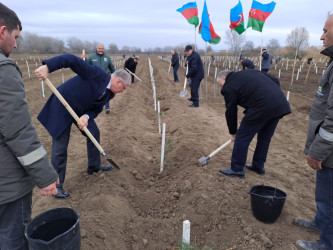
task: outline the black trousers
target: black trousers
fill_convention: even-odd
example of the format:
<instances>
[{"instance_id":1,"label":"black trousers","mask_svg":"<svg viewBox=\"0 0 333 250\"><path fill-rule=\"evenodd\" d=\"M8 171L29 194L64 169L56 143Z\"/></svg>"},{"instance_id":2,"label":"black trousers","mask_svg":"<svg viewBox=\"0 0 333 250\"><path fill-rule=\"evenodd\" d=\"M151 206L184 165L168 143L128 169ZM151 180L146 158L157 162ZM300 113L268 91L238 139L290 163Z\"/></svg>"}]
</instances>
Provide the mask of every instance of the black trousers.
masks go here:
<instances>
[{"instance_id":1,"label":"black trousers","mask_svg":"<svg viewBox=\"0 0 333 250\"><path fill-rule=\"evenodd\" d=\"M193 104L198 106L199 104L199 91L200 83L202 79L203 78L198 78L192 77L191 80L191 98L193 102Z\"/></svg>"},{"instance_id":2,"label":"black trousers","mask_svg":"<svg viewBox=\"0 0 333 250\"><path fill-rule=\"evenodd\" d=\"M67 160L67 150L70 137L71 125L57 138L53 138L52 145L52 149L51 160L52 164L57 172L59 176L59 181L61 183L56 186L62 188L65 180ZM88 163L88 168L93 169L100 166L100 153L92 141L87 137L86 141L87 145ZM100 133L98 128L94 120L89 120L87 128L98 142L100 142Z\"/></svg>"}]
</instances>

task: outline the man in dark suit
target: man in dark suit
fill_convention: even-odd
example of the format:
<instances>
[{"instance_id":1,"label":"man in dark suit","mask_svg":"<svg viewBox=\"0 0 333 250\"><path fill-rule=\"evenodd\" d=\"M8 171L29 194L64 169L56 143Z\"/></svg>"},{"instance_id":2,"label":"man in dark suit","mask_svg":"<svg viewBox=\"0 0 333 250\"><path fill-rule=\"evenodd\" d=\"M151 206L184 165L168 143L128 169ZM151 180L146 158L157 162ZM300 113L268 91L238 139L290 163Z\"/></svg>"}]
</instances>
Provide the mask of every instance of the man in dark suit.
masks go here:
<instances>
[{"instance_id":1,"label":"man in dark suit","mask_svg":"<svg viewBox=\"0 0 333 250\"><path fill-rule=\"evenodd\" d=\"M204 78L204 70L202 62L199 54L195 51L193 49L191 45L187 45L185 48L185 52L187 57L188 73L187 71L186 77L187 79L191 79L191 98L188 99L194 103L191 105L188 106L190 107L199 107L199 89L201 80Z\"/></svg>"},{"instance_id":2,"label":"man in dark suit","mask_svg":"<svg viewBox=\"0 0 333 250\"><path fill-rule=\"evenodd\" d=\"M248 70L236 72L232 72L228 70L224 70L219 73L217 80L220 86L222 86L221 93L224 97L226 106L226 110L225 115L231 139L234 143L231 162L231 168L227 169L221 169L220 172L228 176L244 177L244 173L243 169L246 164L247 169L255 172L261 175L265 174L264 166L269 148L270 142L280 118L287 114L291 113L289 104L280 88L278 79L265 73L255 70ZM257 145L253 157L252 164L247 164L246 163L248 148L250 143L257 133ZM240 124L237 130L237 115L238 105L245 109L244 113L245 115Z\"/></svg>"},{"instance_id":3,"label":"man in dark suit","mask_svg":"<svg viewBox=\"0 0 333 250\"><path fill-rule=\"evenodd\" d=\"M75 56L70 54L65 54L43 61L44 65L36 69L35 73L40 80L46 79L49 73L62 68L71 68L77 75L59 86L58 90L74 111L80 118L80 123L76 124L82 131L84 126L88 129L98 142L100 141L100 132L94 120L103 109L104 104L114 97L116 93L122 93L130 84L130 76L125 70L121 69L116 71L112 74L107 73L98 66L90 65L86 62ZM67 155L67 151L70 135L71 126L75 121L67 110L54 94L52 94L45 105L37 118L52 136L52 152L51 161L58 173L60 182L57 186L58 192L56 198L67 198L70 196L63 188L65 178ZM100 166L100 153L91 140L87 136L88 166L87 171L90 175L101 170L107 171L112 169L112 165Z\"/></svg>"}]
</instances>

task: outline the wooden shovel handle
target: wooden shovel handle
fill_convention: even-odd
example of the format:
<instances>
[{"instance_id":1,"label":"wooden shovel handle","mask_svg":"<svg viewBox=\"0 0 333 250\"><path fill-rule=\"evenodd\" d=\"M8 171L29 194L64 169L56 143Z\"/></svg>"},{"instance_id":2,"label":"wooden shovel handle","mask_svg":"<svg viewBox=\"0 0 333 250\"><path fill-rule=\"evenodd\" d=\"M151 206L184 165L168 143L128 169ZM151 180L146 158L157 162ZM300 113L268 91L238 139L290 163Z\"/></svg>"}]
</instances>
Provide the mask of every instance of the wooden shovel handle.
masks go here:
<instances>
[{"instance_id":1,"label":"wooden shovel handle","mask_svg":"<svg viewBox=\"0 0 333 250\"><path fill-rule=\"evenodd\" d=\"M80 123L80 119L64 98L62 96L59 92L54 86L48 78L46 78L45 81L46 83L54 94L55 94L60 101L65 107L75 120L76 122ZM105 154L104 151L100 145L94 137L87 128L88 127L83 127L83 129L86 134L89 138L94 144L100 152L100 153Z\"/></svg>"}]
</instances>

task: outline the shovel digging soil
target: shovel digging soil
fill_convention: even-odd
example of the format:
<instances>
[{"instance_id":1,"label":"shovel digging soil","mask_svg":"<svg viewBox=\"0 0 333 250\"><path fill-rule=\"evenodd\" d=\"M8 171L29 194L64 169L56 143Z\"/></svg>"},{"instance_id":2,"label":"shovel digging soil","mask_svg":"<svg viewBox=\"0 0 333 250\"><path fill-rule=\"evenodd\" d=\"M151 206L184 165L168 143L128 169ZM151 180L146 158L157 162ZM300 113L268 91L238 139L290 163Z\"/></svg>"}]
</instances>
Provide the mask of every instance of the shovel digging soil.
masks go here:
<instances>
[{"instance_id":1,"label":"shovel digging soil","mask_svg":"<svg viewBox=\"0 0 333 250\"><path fill-rule=\"evenodd\" d=\"M182 90L180 93L180 97L182 97L182 98L186 96L187 92L186 88L187 78L185 77L184 86L183 92ZM188 66L186 67L186 71L185 75L186 76L188 72Z\"/></svg>"},{"instance_id":2,"label":"shovel digging soil","mask_svg":"<svg viewBox=\"0 0 333 250\"><path fill-rule=\"evenodd\" d=\"M209 155L206 157L204 156L197 160L201 163L202 166L206 165L208 160L224 148L231 143L231 139L229 139L229 140L214 151Z\"/></svg>"},{"instance_id":3,"label":"shovel digging soil","mask_svg":"<svg viewBox=\"0 0 333 250\"><path fill-rule=\"evenodd\" d=\"M46 83L54 94L57 96L60 101L65 107L69 112L75 120L76 122L80 122L79 118L72 108L71 108L67 102L62 96L59 92L54 86L48 78L46 78L45 81ZM119 166L110 158L108 157L100 145L87 128L88 127L84 127L83 130L85 133L94 144L107 161L119 170L120 170Z\"/></svg>"}]
</instances>

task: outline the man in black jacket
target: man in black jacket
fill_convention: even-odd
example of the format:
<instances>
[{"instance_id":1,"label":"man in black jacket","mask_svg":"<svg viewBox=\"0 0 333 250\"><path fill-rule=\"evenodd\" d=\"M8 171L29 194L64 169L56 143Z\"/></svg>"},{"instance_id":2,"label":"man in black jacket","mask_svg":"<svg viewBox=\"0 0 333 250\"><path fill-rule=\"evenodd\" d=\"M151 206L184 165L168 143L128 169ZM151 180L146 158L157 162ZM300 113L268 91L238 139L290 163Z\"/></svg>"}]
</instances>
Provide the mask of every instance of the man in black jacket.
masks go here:
<instances>
[{"instance_id":1,"label":"man in black jacket","mask_svg":"<svg viewBox=\"0 0 333 250\"><path fill-rule=\"evenodd\" d=\"M172 54L171 63L172 68L173 66L174 81L175 83L180 81L179 80L178 77L177 72L179 68L179 58L178 53L173 50L171 50L171 56Z\"/></svg>"},{"instance_id":2,"label":"man in black jacket","mask_svg":"<svg viewBox=\"0 0 333 250\"><path fill-rule=\"evenodd\" d=\"M191 98L188 99L194 103L191 105L188 106L190 107L199 107L199 94L198 92L200 85L201 80L204 78L204 70L202 62L199 54L195 51L193 49L191 45L187 45L185 48L185 52L187 57L188 72L186 76L187 79L191 78Z\"/></svg>"},{"instance_id":3,"label":"man in black jacket","mask_svg":"<svg viewBox=\"0 0 333 250\"><path fill-rule=\"evenodd\" d=\"M126 68L133 73L133 74L131 74L131 83L134 83L134 75L133 75L135 73L137 64L138 64L138 60L139 60L137 56L132 57L128 58L125 62L124 68L126 69Z\"/></svg>"},{"instance_id":4,"label":"man in black jacket","mask_svg":"<svg viewBox=\"0 0 333 250\"><path fill-rule=\"evenodd\" d=\"M243 70L248 69L254 69L255 67L254 63L252 63L254 62L250 60L242 57L240 60L241 65L242 63L243 69Z\"/></svg>"},{"instance_id":5,"label":"man in black jacket","mask_svg":"<svg viewBox=\"0 0 333 250\"><path fill-rule=\"evenodd\" d=\"M265 174L264 166L269 148L270 142L280 118L287 114L291 113L289 104L279 86L279 81L272 76L256 70L248 70L236 72L232 72L228 70L224 70L219 73L217 80L220 86L222 86L221 93L224 97L226 105L226 110L225 114L229 132L234 145L231 162L231 168L227 169L221 169L220 172L228 176L244 177L244 164L248 169L261 175ZM249 144L257 133L257 145L253 157L252 164L246 164L247 155ZM239 105L245 109L244 113L245 115L237 130L237 106Z\"/></svg>"}]
</instances>

